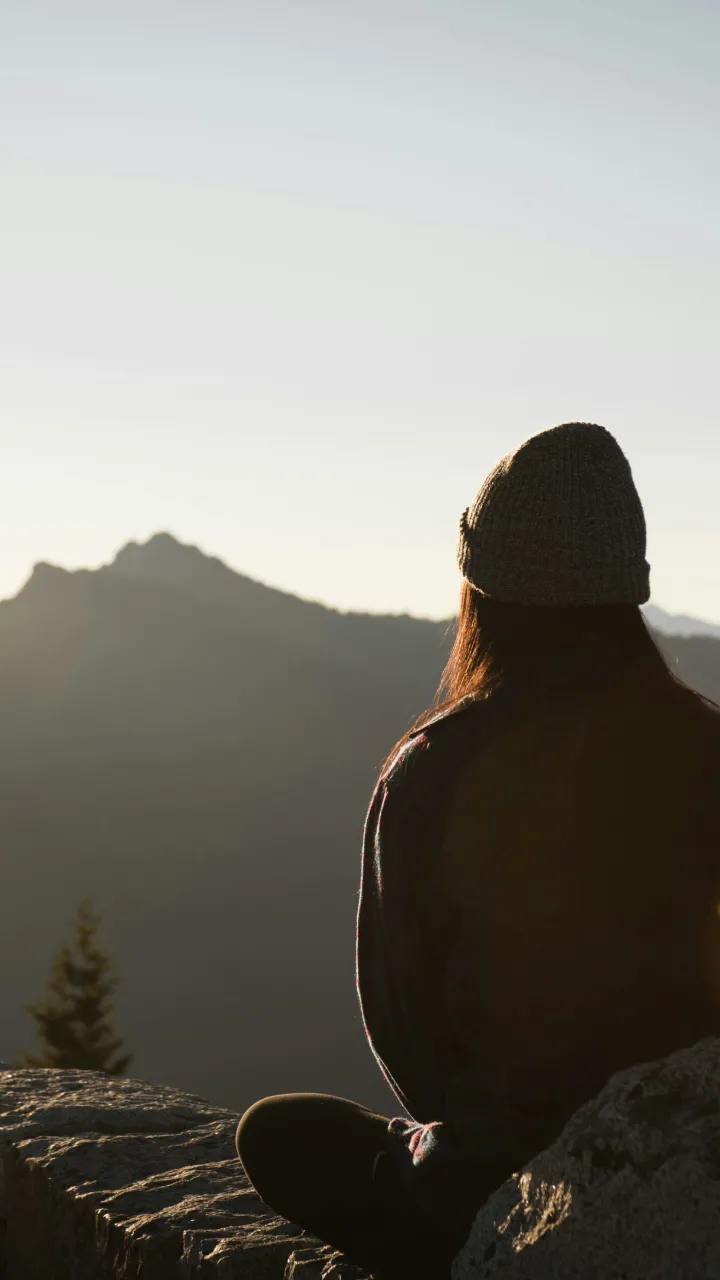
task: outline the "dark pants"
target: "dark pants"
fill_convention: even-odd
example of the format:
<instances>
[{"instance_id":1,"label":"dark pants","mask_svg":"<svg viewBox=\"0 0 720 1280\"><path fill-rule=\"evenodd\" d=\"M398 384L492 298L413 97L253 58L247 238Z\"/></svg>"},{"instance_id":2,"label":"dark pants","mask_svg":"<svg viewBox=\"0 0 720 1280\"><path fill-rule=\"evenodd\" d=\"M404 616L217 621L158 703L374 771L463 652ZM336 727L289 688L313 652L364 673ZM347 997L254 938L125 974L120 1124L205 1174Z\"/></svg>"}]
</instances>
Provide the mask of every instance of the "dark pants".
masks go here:
<instances>
[{"instance_id":1,"label":"dark pants","mask_svg":"<svg viewBox=\"0 0 720 1280\"><path fill-rule=\"evenodd\" d=\"M465 1241L453 1240L418 1220L411 1210L388 1157L379 1154L385 1151L388 1118L345 1098L312 1092L272 1095L253 1104L241 1117L235 1141L246 1174L263 1201L275 1212L338 1249L381 1280L448 1280L453 1257Z\"/></svg>"}]
</instances>

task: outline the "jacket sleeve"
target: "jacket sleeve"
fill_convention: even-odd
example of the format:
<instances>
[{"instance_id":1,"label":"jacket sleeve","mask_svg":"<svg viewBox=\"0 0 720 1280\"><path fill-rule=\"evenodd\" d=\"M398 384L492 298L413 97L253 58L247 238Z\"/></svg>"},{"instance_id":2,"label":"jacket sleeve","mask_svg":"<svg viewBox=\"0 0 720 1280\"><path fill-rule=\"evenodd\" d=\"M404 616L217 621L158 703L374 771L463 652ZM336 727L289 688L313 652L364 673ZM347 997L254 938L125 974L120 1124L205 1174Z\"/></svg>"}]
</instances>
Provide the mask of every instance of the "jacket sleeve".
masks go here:
<instances>
[{"instance_id":1,"label":"jacket sleeve","mask_svg":"<svg viewBox=\"0 0 720 1280\"><path fill-rule=\"evenodd\" d=\"M385 1078L403 1107L416 1119L434 1120L443 1106L441 1065L438 1059L438 1034L441 1026L442 956L434 927L430 887L423 872L421 848L413 842L413 832L421 824L421 803L414 807L414 778L417 756L424 744L412 739L403 761L395 764L390 775L379 779L365 824L356 941L356 984L366 1036Z\"/></svg>"},{"instance_id":2,"label":"jacket sleeve","mask_svg":"<svg viewBox=\"0 0 720 1280\"><path fill-rule=\"evenodd\" d=\"M388 1125L388 1148L410 1202L422 1216L444 1230L461 1233L471 1223L487 1182L493 1138L500 1119L481 1089L446 1025L445 996L447 965L459 924L458 911L439 894L438 862L443 832L438 817L437 793L428 784L429 743L421 737L413 739L375 790L365 826L356 946L357 988L367 1037L384 1076L411 1117L395 1116ZM503 1167L498 1182L509 1172Z\"/></svg>"}]
</instances>

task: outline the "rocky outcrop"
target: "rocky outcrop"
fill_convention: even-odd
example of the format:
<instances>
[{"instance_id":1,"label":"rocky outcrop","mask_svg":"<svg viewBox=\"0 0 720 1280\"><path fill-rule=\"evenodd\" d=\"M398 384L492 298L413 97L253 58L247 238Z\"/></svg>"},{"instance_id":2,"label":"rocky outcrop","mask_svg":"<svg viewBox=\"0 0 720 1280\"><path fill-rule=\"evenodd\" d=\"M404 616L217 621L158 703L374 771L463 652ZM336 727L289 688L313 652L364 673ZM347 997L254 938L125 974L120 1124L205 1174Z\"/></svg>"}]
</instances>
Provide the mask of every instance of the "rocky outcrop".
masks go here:
<instances>
[{"instance_id":1,"label":"rocky outcrop","mask_svg":"<svg viewBox=\"0 0 720 1280\"><path fill-rule=\"evenodd\" d=\"M307 1280L361 1280L362 1274L331 1248L272 1212L259 1198L245 1176L233 1145L238 1116L175 1090L87 1071L7 1070L0 1078L0 1154L4 1177L0 1216L7 1224L5 1280L171 1280L202 1278L281 1280L284 1276Z\"/></svg>"},{"instance_id":2,"label":"rocky outcrop","mask_svg":"<svg viewBox=\"0 0 720 1280\"><path fill-rule=\"evenodd\" d=\"M499 1189L478 1213L467 1242L452 1266L452 1280L622 1280L719 1280L720 1264L720 1039L709 1039L658 1062L638 1066L613 1076L599 1096L576 1112L556 1142Z\"/></svg>"},{"instance_id":3,"label":"rocky outcrop","mask_svg":"<svg viewBox=\"0 0 720 1280\"><path fill-rule=\"evenodd\" d=\"M272 1212L254 1192L234 1151L237 1116L177 1090L81 1071L5 1070L0 1077L0 1158L6 1181L0 1207L0 1277L9 1280L256 1280L368 1280L364 1273L332 1248ZM719 1280L720 1264L720 1039L709 1039L658 1062L638 1066L614 1076L599 1096L576 1112L555 1143L504 1184L479 1211L465 1245L453 1263L451 1280ZM3 1262L1 1222L7 1220L7 1261Z\"/></svg>"}]
</instances>

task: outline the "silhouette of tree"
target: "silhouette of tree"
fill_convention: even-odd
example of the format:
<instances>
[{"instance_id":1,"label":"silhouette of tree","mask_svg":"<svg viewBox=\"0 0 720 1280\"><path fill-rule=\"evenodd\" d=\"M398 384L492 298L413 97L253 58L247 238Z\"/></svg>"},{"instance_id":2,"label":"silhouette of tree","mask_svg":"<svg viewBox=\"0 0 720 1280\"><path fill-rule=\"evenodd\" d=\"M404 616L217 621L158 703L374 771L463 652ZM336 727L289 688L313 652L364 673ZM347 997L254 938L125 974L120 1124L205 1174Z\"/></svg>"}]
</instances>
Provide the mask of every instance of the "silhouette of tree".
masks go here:
<instances>
[{"instance_id":1,"label":"silhouette of tree","mask_svg":"<svg viewBox=\"0 0 720 1280\"><path fill-rule=\"evenodd\" d=\"M75 1068L103 1071L113 1075L122 1075L132 1059L132 1054L117 1056L123 1041L115 1035L112 1023L113 1006L109 998L119 980L111 974L111 958L96 944L96 934L101 919L93 913L90 899L86 898L79 904L72 943L63 945L52 959L46 1000L25 1007L36 1022L36 1035L43 1048L42 1057L24 1053L17 1064L24 1067Z\"/></svg>"}]
</instances>

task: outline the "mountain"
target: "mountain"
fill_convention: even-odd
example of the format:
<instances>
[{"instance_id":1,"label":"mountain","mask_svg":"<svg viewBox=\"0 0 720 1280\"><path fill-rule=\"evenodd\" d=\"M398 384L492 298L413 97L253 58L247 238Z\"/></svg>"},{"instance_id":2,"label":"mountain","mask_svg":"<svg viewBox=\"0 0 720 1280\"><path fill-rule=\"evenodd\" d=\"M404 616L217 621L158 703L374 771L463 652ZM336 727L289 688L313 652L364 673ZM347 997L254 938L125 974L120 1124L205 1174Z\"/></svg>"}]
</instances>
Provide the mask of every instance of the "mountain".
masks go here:
<instances>
[{"instance_id":1,"label":"mountain","mask_svg":"<svg viewBox=\"0 0 720 1280\"><path fill-rule=\"evenodd\" d=\"M374 1105L389 1096L365 1042L354 987L354 933L362 827L379 760L431 698L449 641L447 624L397 617L344 614L261 585L163 534L141 547L131 543L104 569L72 573L41 563L17 597L0 605L0 827L5 869L0 905L0 1049L5 1059L28 1041L32 1027L21 1006L42 993L50 958L80 897L89 892L103 916L100 939L117 953L119 1023L136 1055L132 1071L151 1080L172 1082L239 1109L262 1094L293 1089L343 1090Z\"/></svg>"},{"instance_id":2,"label":"mountain","mask_svg":"<svg viewBox=\"0 0 720 1280\"><path fill-rule=\"evenodd\" d=\"M692 636L710 636L720 639L720 623L713 623L683 614L672 614L655 605L647 604L641 608L649 624L655 629L667 635Z\"/></svg>"},{"instance_id":3,"label":"mountain","mask_svg":"<svg viewBox=\"0 0 720 1280\"><path fill-rule=\"evenodd\" d=\"M256 1098L280 1091L320 1090L338 1093L394 1114L397 1107L365 1042L354 985L354 946L362 828L379 762L416 715L430 703L451 642L452 622L342 612L266 586L164 533L143 544L130 543L104 568L71 572L41 562L17 597L0 603L0 821L4 866L0 913L0 1058L32 1045L32 1025L22 1006L42 994L50 961L81 898L89 893L103 917L99 941L115 952L118 975L118 1025L135 1054L132 1074L185 1088L240 1111ZM720 701L720 639L658 637L664 653L686 681Z\"/></svg>"}]
</instances>

